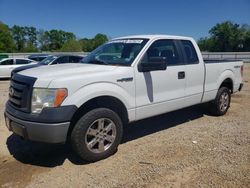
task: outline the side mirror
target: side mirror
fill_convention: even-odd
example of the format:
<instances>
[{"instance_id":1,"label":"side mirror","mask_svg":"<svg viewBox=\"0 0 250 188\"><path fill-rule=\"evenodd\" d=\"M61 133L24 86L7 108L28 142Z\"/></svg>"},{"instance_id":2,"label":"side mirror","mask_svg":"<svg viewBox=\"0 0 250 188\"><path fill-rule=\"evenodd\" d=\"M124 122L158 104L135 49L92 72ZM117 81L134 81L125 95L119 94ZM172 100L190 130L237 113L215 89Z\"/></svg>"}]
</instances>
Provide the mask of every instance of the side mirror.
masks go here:
<instances>
[{"instance_id":1,"label":"side mirror","mask_svg":"<svg viewBox=\"0 0 250 188\"><path fill-rule=\"evenodd\" d=\"M147 60L149 61L139 63L138 67L138 71L141 72L147 72L161 70L166 70L167 66L167 64L166 57L151 57Z\"/></svg>"}]
</instances>

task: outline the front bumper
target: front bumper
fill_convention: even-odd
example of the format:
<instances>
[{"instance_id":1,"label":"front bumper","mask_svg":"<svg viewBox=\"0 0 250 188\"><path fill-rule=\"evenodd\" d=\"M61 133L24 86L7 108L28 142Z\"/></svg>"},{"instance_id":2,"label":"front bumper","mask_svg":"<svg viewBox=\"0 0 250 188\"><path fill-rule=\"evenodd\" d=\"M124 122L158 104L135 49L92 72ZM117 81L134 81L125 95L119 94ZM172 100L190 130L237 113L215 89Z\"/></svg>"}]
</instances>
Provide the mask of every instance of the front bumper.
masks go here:
<instances>
[{"instance_id":1,"label":"front bumper","mask_svg":"<svg viewBox=\"0 0 250 188\"><path fill-rule=\"evenodd\" d=\"M49 108L45 109L39 114L33 115L35 114L25 113L20 111L11 106L12 105L7 101L4 115L6 121L6 125L9 130L22 137L29 140L42 142L49 143L65 143L67 139L67 135L70 124L70 121L77 109L77 107L73 106L67 106L56 108Z\"/></svg>"},{"instance_id":2,"label":"front bumper","mask_svg":"<svg viewBox=\"0 0 250 188\"><path fill-rule=\"evenodd\" d=\"M67 134L70 123L71 122L55 123L41 123L26 121L18 119L6 112L5 111L5 115L6 125L10 131L24 138L29 140L42 142L49 143L65 143L67 138Z\"/></svg>"}]
</instances>

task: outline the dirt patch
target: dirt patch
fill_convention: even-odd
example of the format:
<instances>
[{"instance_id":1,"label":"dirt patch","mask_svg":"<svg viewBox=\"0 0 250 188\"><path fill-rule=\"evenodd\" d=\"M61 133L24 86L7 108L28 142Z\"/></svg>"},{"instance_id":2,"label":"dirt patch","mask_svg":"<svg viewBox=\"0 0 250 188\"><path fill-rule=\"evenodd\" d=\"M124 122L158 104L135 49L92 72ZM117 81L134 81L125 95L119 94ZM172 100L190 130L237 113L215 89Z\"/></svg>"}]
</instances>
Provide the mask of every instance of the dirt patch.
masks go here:
<instances>
[{"instance_id":1,"label":"dirt patch","mask_svg":"<svg viewBox=\"0 0 250 188\"><path fill-rule=\"evenodd\" d=\"M21 162L14 160L9 157L0 157L0 187L26 187L28 183L32 180L32 176L33 177L48 170L46 168L33 166L21 163Z\"/></svg>"}]
</instances>

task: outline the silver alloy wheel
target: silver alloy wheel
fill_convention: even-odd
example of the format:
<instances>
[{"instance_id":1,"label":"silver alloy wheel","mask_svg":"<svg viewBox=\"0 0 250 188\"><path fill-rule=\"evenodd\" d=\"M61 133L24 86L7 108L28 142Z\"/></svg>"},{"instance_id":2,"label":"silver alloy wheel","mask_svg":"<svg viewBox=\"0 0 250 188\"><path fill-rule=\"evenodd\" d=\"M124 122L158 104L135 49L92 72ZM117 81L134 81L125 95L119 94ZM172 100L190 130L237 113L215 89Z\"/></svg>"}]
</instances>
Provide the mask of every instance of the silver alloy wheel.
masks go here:
<instances>
[{"instance_id":1,"label":"silver alloy wheel","mask_svg":"<svg viewBox=\"0 0 250 188\"><path fill-rule=\"evenodd\" d=\"M96 153L101 153L109 149L112 144L114 143L116 136L116 127L113 121L107 118L102 118L95 120L89 127L85 136L85 143L87 147L91 152Z\"/></svg>"},{"instance_id":2,"label":"silver alloy wheel","mask_svg":"<svg viewBox=\"0 0 250 188\"><path fill-rule=\"evenodd\" d=\"M227 92L223 92L220 97L219 102L219 107L222 112L223 112L228 108L229 102L229 94Z\"/></svg>"}]
</instances>

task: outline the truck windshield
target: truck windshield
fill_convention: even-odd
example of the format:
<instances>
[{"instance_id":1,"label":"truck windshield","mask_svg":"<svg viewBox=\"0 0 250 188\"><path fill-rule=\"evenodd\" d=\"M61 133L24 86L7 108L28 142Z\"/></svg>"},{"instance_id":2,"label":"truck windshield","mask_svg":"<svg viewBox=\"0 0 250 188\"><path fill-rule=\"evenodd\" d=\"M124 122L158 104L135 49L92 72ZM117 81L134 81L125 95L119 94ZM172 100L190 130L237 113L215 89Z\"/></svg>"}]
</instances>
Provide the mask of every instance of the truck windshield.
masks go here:
<instances>
[{"instance_id":1,"label":"truck windshield","mask_svg":"<svg viewBox=\"0 0 250 188\"><path fill-rule=\"evenodd\" d=\"M39 64L46 65L48 65L58 57L54 56L48 56L48 57L39 62Z\"/></svg>"},{"instance_id":2,"label":"truck windshield","mask_svg":"<svg viewBox=\"0 0 250 188\"><path fill-rule=\"evenodd\" d=\"M141 50L145 45L147 43L148 39L144 39L138 38L137 39L133 38L127 39L120 39L112 40L102 45L92 52L87 56L81 60L81 63L93 64L114 65L126 66L130 66Z\"/></svg>"}]
</instances>

